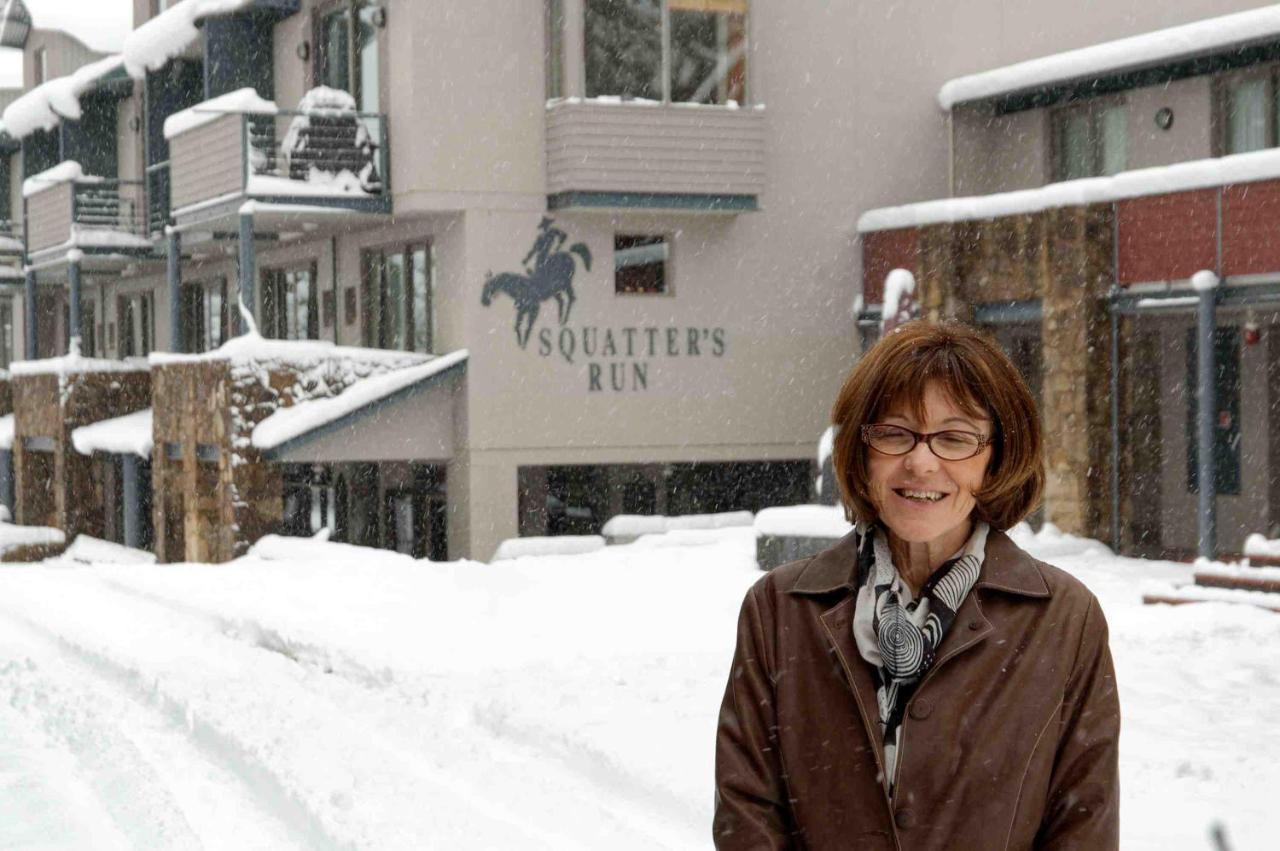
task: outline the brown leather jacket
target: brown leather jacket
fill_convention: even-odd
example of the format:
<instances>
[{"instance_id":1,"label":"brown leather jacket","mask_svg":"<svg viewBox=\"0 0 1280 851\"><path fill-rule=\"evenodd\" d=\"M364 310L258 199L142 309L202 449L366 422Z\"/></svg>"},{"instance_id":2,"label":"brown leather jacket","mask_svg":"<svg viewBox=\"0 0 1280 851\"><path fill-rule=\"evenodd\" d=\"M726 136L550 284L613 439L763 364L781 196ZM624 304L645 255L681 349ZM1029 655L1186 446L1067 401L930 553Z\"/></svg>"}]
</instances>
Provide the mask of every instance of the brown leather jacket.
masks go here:
<instances>
[{"instance_id":1,"label":"brown leather jacket","mask_svg":"<svg viewBox=\"0 0 1280 851\"><path fill-rule=\"evenodd\" d=\"M740 616L734 660L719 719L716 755L716 806L713 829L717 849L1112 849L1118 847L1118 741L1120 713L1106 622L1095 598L1076 578L1030 557L1003 533L991 531L981 576L962 604L933 665L909 703L902 727L896 793L890 801L881 778L883 756L873 671L859 655L851 629L856 591L853 535L813 558L773 570L748 591Z\"/></svg>"}]
</instances>

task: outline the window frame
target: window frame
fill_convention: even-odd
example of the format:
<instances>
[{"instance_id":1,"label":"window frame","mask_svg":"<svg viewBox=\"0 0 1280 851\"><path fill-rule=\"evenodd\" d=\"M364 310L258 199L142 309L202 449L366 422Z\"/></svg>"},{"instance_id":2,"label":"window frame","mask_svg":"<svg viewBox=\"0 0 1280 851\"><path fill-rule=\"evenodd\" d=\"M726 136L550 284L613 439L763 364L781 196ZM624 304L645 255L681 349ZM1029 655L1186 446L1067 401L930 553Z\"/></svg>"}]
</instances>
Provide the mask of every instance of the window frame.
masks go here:
<instances>
[{"instance_id":1,"label":"window frame","mask_svg":"<svg viewBox=\"0 0 1280 851\"><path fill-rule=\"evenodd\" d=\"M368 348L434 354L437 347L437 322L434 242L428 237L418 239L402 240L362 246L359 253L360 269L359 295L361 344ZM385 257L396 253L403 257L406 285L403 289L405 324L408 339L405 346L393 349L387 346L386 312L383 308L386 298ZM425 252L426 276L425 304L427 313L425 351L419 352L413 339L414 301L413 276L416 268L413 261L414 255L420 250ZM377 300L372 299L374 265L369 259L377 256Z\"/></svg>"},{"instance_id":2,"label":"window frame","mask_svg":"<svg viewBox=\"0 0 1280 851\"><path fill-rule=\"evenodd\" d=\"M1114 109L1124 109L1126 121L1124 140L1125 150L1125 166L1121 171L1128 170L1131 136L1129 122L1131 116L1127 99L1122 96L1107 96L1069 103L1050 111L1049 118L1051 183L1061 182L1092 177L1111 176L1104 171L1105 155L1103 132L1103 115ZM1089 151L1091 162L1089 174L1073 177L1064 176L1064 154L1061 137L1063 126L1068 118L1082 114L1086 117Z\"/></svg>"},{"instance_id":3,"label":"window frame","mask_svg":"<svg viewBox=\"0 0 1280 851\"><path fill-rule=\"evenodd\" d=\"M155 338L155 324L154 295L151 290L138 290L116 295L116 351L119 358L136 357L144 357L154 350ZM135 311L142 314L138 320L137 330L141 333L144 339L139 341L134 339L134 325L132 321ZM126 323L125 318L132 320Z\"/></svg>"},{"instance_id":4,"label":"window frame","mask_svg":"<svg viewBox=\"0 0 1280 851\"><path fill-rule=\"evenodd\" d=\"M578 0L580 19L578 33L582 41L575 43L567 37L570 33L566 22L568 10L561 7L561 20L565 27L558 42L561 51L562 97L577 93L586 98L616 96L612 93L592 95L587 94L587 0ZM661 46L659 67L660 81L660 103L667 106L676 103L712 107L728 108L729 97L724 103L711 104L694 101L672 101L672 79L671 0L658 0L660 15L659 33ZM735 102L738 107L751 106L754 89L752 74L754 63L751 59L753 18L750 0L743 0L746 9L742 12L744 45L743 50L744 70L742 82L743 96ZM570 65L563 58L564 53L572 49L581 55L581 61L576 63L578 72L576 82L577 92L565 91L563 73ZM547 0L543 7L548 19L548 39L551 31L551 4L557 0ZM544 47L550 52L552 45L549 41ZM624 101L632 98L628 96L621 96Z\"/></svg>"},{"instance_id":5,"label":"window frame","mask_svg":"<svg viewBox=\"0 0 1280 851\"><path fill-rule=\"evenodd\" d=\"M1267 95L1265 100L1266 116L1266 144L1260 150L1280 147L1280 110L1276 101L1280 94L1280 64L1266 64L1219 74L1213 81L1212 136L1214 156L1227 156L1245 152L1233 152L1229 150L1231 89L1237 84L1260 79L1266 83Z\"/></svg>"},{"instance_id":6,"label":"window frame","mask_svg":"<svg viewBox=\"0 0 1280 851\"><path fill-rule=\"evenodd\" d=\"M385 3L376 0L331 0L313 6L311 27L313 48L310 69L312 87L328 84L323 81L323 69L327 53L325 49L324 32L324 22L330 15L345 10L347 14L346 36L347 44L347 77L350 83L348 94L355 100L358 112L365 112L362 105L365 85L362 63L364 49L359 39L359 16L362 9L381 9L387 14ZM381 78L383 71L385 51L382 39L383 26L375 26L378 60L377 78L375 84L377 91L377 107L373 112L382 113L385 93Z\"/></svg>"},{"instance_id":7,"label":"window frame","mask_svg":"<svg viewBox=\"0 0 1280 851\"><path fill-rule=\"evenodd\" d=\"M614 230L613 239L614 282L614 296L619 297L641 297L645 298L674 296L674 275L675 235L668 231L654 231L643 228L629 229L622 228ZM634 239L660 238L666 249L662 270L663 288L655 291L645 290L628 290L619 288L617 259L618 251L618 240L627 238Z\"/></svg>"},{"instance_id":8,"label":"window frame","mask_svg":"<svg viewBox=\"0 0 1280 851\"><path fill-rule=\"evenodd\" d=\"M179 295L181 328L180 335L183 351L190 354L202 353L215 349L224 343L232 336L230 303L228 297L229 283L225 274L209 278L182 282ZM218 292L220 299L220 315L218 319L220 326L219 342L214 346L210 330L213 321L211 297L214 292ZM191 321L195 317L199 325L192 327ZM198 307L198 315L192 312L191 307ZM199 294L193 299L191 293Z\"/></svg>"},{"instance_id":9,"label":"window frame","mask_svg":"<svg viewBox=\"0 0 1280 851\"><path fill-rule=\"evenodd\" d=\"M262 268L259 276L260 292L257 298L261 336L271 339L295 341L320 340L320 298L321 290L318 272L319 265L316 259L305 260ZM307 309L305 336L288 337L288 310L281 310L280 304L287 304L287 298L279 298L287 292L289 273L306 272L311 278L311 291ZM284 335L277 334L282 317L284 321ZM267 308L269 297L273 313L268 317Z\"/></svg>"}]
</instances>

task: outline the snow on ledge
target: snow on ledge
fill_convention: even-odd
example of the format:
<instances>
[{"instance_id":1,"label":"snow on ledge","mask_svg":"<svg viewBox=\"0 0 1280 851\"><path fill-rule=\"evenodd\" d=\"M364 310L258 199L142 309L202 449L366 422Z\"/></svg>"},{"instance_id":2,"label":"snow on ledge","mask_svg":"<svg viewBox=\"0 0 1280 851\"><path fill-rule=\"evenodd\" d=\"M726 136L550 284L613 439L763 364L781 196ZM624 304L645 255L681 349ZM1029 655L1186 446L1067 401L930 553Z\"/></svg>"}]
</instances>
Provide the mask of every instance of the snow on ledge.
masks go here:
<instances>
[{"instance_id":1,"label":"snow on ledge","mask_svg":"<svg viewBox=\"0 0 1280 851\"><path fill-rule=\"evenodd\" d=\"M940 88L937 98L942 109L949 110L958 104L1074 80L1082 80L1213 52L1280 37L1280 5L1262 8L1213 18L1060 53L950 80Z\"/></svg>"},{"instance_id":2,"label":"snow on ledge","mask_svg":"<svg viewBox=\"0 0 1280 851\"><path fill-rule=\"evenodd\" d=\"M15 438L15 414L12 413L0 416L0 450L11 450L13 446Z\"/></svg>"},{"instance_id":3,"label":"snow on ledge","mask_svg":"<svg viewBox=\"0 0 1280 851\"><path fill-rule=\"evenodd\" d=\"M597 535L585 535L581 536L561 536L529 537L506 539L500 544L490 562L530 557L565 555L577 555L595 552L604 548L606 544L604 537Z\"/></svg>"},{"instance_id":4,"label":"snow on ledge","mask_svg":"<svg viewBox=\"0 0 1280 851\"><path fill-rule=\"evenodd\" d=\"M164 121L163 130L166 139L171 139L178 135L212 122L228 114L276 115L279 111L275 102L262 98L252 87L245 87L194 105L170 116Z\"/></svg>"},{"instance_id":5,"label":"snow on ledge","mask_svg":"<svg viewBox=\"0 0 1280 851\"><path fill-rule=\"evenodd\" d=\"M35 360L14 362L9 368L12 376L57 375L71 375L89 373L118 373L145 372L149 370L147 362L139 357L122 360L113 360L89 358L74 354L69 354L60 357Z\"/></svg>"},{"instance_id":6,"label":"snow on ledge","mask_svg":"<svg viewBox=\"0 0 1280 851\"><path fill-rule=\"evenodd\" d=\"M151 456L154 444L152 409L148 408L138 412L94 423L74 429L71 436L76 451L83 455L90 456L95 452L122 455L132 454L147 458Z\"/></svg>"},{"instance_id":7,"label":"snow on ledge","mask_svg":"<svg viewBox=\"0 0 1280 851\"><path fill-rule=\"evenodd\" d=\"M58 528L16 525L5 522L0 522L0 554L23 546L60 545L65 543L65 533Z\"/></svg>"},{"instance_id":8,"label":"snow on ledge","mask_svg":"<svg viewBox=\"0 0 1280 851\"><path fill-rule=\"evenodd\" d=\"M58 184L86 179L81 165L76 161L72 160L66 160L44 171L25 179L22 186L23 196L25 198Z\"/></svg>"},{"instance_id":9,"label":"snow on ledge","mask_svg":"<svg viewBox=\"0 0 1280 851\"><path fill-rule=\"evenodd\" d=\"M146 71L158 71L171 59L179 55L200 36L197 23L203 18L236 12L251 5L253 0L183 0L148 21L129 34L124 43L123 56L126 69L134 79L144 79Z\"/></svg>"},{"instance_id":10,"label":"snow on ledge","mask_svg":"<svg viewBox=\"0 0 1280 851\"><path fill-rule=\"evenodd\" d=\"M156 351L148 355L149 365L158 366L226 361L240 362L263 361L276 361L291 363L330 358L346 358L397 366L425 363L431 360L429 356L394 350L341 346L330 341L314 340L288 340L274 339L246 333L232 338L216 349L198 354L173 353Z\"/></svg>"},{"instance_id":11,"label":"snow on ledge","mask_svg":"<svg viewBox=\"0 0 1280 851\"><path fill-rule=\"evenodd\" d=\"M336 396L310 399L275 411L255 426L252 436L253 445L260 450L269 450L402 390L467 360L468 350L462 349L430 360L420 365L406 367L356 381Z\"/></svg>"},{"instance_id":12,"label":"snow on ledge","mask_svg":"<svg viewBox=\"0 0 1280 851\"><path fill-rule=\"evenodd\" d=\"M842 506L796 505L763 509L755 517L754 527L757 535L777 537L804 537L838 539L843 537L853 530L853 525L846 520Z\"/></svg>"},{"instance_id":13,"label":"snow on ledge","mask_svg":"<svg viewBox=\"0 0 1280 851\"><path fill-rule=\"evenodd\" d=\"M607 537L638 537L642 535L661 534L679 530L714 530L739 527L750 527L755 517L748 511L669 516L655 515L617 515L611 518L603 525L602 534Z\"/></svg>"},{"instance_id":14,"label":"snow on ledge","mask_svg":"<svg viewBox=\"0 0 1280 851\"><path fill-rule=\"evenodd\" d=\"M68 75L52 79L26 92L5 107L1 119L8 134L19 140L38 130L50 130L63 120L79 120L81 116L80 96L94 87L100 79L120 67L123 59L117 54L85 65Z\"/></svg>"},{"instance_id":15,"label":"snow on ledge","mask_svg":"<svg viewBox=\"0 0 1280 851\"><path fill-rule=\"evenodd\" d=\"M947 198L867 211L858 220L857 229L861 233L953 222L999 218L1005 216L1038 212L1049 209L1109 202L1123 199L1245 183L1280 178L1280 148L1184 162L1171 165L1122 172L1110 177L1094 177L1053 183L1039 188L978 196Z\"/></svg>"},{"instance_id":16,"label":"snow on ledge","mask_svg":"<svg viewBox=\"0 0 1280 851\"><path fill-rule=\"evenodd\" d=\"M70 561L85 564L117 564L124 565L153 564L157 561L155 554L144 550L132 548L113 542L82 534L77 536L69 547L58 557L58 561Z\"/></svg>"}]
</instances>

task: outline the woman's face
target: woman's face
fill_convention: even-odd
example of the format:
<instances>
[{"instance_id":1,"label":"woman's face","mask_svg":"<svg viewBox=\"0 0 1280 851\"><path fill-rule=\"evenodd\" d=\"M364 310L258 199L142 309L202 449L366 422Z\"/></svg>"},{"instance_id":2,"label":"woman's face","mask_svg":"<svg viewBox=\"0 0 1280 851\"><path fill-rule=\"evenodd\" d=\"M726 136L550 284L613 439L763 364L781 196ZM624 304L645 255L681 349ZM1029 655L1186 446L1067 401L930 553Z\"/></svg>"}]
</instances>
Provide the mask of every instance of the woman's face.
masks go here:
<instances>
[{"instance_id":1,"label":"woman's face","mask_svg":"<svg viewBox=\"0 0 1280 851\"><path fill-rule=\"evenodd\" d=\"M973 457L957 461L942 460L923 441L919 441L909 453L896 456L885 455L867 446L870 494L881 521L895 536L907 543L932 543L949 554L962 547L971 530L970 517L976 503L973 493L981 488L992 451L989 444ZM901 426L920 433L954 430L969 431L985 437L991 436L993 425L988 417L975 418L964 413L936 382L929 382L923 393L924 421L918 421L905 404L894 404L877 422Z\"/></svg>"}]
</instances>

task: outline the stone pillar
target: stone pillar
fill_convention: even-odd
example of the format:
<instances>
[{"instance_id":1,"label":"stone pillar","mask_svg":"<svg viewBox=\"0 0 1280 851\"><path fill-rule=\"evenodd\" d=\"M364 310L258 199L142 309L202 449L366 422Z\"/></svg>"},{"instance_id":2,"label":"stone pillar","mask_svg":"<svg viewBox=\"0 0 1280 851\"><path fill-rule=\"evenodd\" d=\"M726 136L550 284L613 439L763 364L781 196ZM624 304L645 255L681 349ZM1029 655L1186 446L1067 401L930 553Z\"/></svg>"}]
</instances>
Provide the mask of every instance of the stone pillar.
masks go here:
<instances>
[{"instance_id":1,"label":"stone pillar","mask_svg":"<svg viewBox=\"0 0 1280 851\"><path fill-rule=\"evenodd\" d=\"M252 317L256 326L256 301L255 297L256 267L253 236L254 228L254 215L252 211L242 209L239 218L239 300L242 310ZM245 324L242 317L240 324Z\"/></svg>"},{"instance_id":2,"label":"stone pillar","mask_svg":"<svg viewBox=\"0 0 1280 851\"><path fill-rule=\"evenodd\" d=\"M170 331L169 352L183 352L183 334L180 293L181 285L181 233L171 227L166 230L167 240L167 275L170 322Z\"/></svg>"},{"instance_id":3,"label":"stone pillar","mask_svg":"<svg viewBox=\"0 0 1280 851\"><path fill-rule=\"evenodd\" d=\"M132 454L122 455L122 491L123 499L124 543L127 547L138 548L142 547L142 498L140 476L140 458Z\"/></svg>"},{"instance_id":4,"label":"stone pillar","mask_svg":"<svg viewBox=\"0 0 1280 851\"><path fill-rule=\"evenodd\" d=\"M24 290L25 338L25 359L34 361L38 356L37 336L38 332L37 313L37 279L35 269L28 268L25 272Z\"/></svg>"},{"instance_id":5,"label":"stone pillar","mask_svg":"<svg viewBox=\"0 0 1280 851\"><path fill-rule=\"evenodd\" d=\"M80 350L81 322L81 269L82 257L78 251L68 252L69 311L68 316L68 343L69 352L79 354Z\"/></svg>"}]
</instances>

